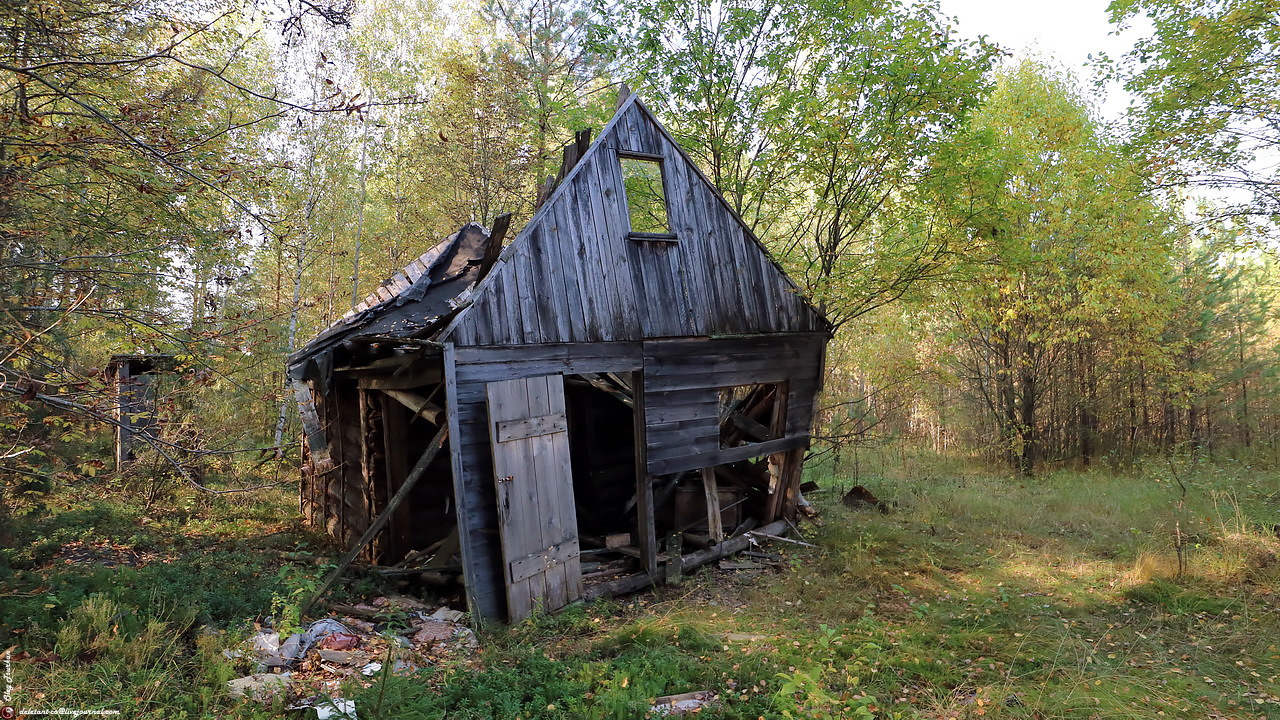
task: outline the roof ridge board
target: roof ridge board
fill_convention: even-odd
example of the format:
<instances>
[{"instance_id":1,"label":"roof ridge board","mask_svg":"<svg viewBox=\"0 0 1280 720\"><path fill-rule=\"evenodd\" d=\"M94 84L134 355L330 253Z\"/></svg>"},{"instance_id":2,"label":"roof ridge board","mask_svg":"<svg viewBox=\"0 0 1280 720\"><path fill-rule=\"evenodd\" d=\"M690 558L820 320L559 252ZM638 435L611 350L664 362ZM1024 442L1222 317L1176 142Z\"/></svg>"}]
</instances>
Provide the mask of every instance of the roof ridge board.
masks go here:
<instances>
[{"instance_id":1,"label":"roof ridge board","mask_svg":"<svg viewBox=\"0 0 1280 720\"><path fill-rule=\"evenodd\" d=\"M605 124L587 149L580 157L568 174L561 178L554 191L546 199L511 242L502 252L487 275L472 290L472 303L458 312L451 322L436 335L439 340L444 341L468 313L483 292L488 292L494 281L492 279L498 274L494 271L501 264L507 261L516 248L526 242L531 230L542 218L555 201L565 192L564 188L574 179L584 166L588 158L597 151L603 140L613 129L631 106L639 102L639 96L633 93L615 112L611 119Z\"/></svg>"}]
</instances>

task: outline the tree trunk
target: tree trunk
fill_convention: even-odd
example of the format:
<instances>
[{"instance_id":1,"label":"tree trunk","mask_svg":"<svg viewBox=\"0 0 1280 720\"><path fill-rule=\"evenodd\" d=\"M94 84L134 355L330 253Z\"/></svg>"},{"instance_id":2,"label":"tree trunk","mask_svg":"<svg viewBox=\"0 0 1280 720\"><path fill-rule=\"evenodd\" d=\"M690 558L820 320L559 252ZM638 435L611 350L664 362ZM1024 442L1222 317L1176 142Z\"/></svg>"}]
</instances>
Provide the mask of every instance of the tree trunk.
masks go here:
<instances>
[{"instance_id":1,"label":"tree trunk","mask_svg":"<svg viewBox=\"0 0 1280 720\"><path fill-rule=\"evenodd\" d=\"M304 238L297 247L292 304L289 319L286 356L292 354L296 348L296 340L301 290L305 266L304 262L307 244ZM273 442L277 454L282 454L283 437L286 428L288 409L290 398L289 388L285 386L281 404L279 409ZM289 383L286 377L285 384Z\"/></svg>"},{"instance_id":2,"label":"tree trunk","mask_svg":"<svg viewBox=\"0 0 1280 720\"><path fill-rule=\"evenodd\" d=\"M1038 460L1038 443L1036 423L1037 397L1037 381L1032 371L1024 366L1020 373L1021 394L1018 411L1018 420L1021 448L1017 466L1019 475L1025 477L1031 475Z\"/></svg>"}]
</instances>

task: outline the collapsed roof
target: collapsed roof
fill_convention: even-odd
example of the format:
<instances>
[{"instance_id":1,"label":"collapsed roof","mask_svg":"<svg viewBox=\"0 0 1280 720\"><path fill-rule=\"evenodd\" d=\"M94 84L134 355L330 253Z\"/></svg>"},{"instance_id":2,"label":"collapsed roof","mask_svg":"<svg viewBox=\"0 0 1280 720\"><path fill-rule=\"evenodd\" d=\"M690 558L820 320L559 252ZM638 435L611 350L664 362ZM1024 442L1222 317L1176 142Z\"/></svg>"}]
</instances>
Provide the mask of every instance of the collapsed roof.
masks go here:
<instances>
[{"instance_id":1,"label":"collapsed roof","mask_svg":"<svg viewBox=\"0 0 1280 720\"><path fill-rule=\"evenodd\" d=\"M295 366L355 337L386 337L428 339L437 332L465 305L470 290L486 275L498 258L510 219L508 214L495 219L493 232L476 222L469 223L424 253L383 283L343 317L289 357L288 365Z\"/></svg>"}]
</instances>

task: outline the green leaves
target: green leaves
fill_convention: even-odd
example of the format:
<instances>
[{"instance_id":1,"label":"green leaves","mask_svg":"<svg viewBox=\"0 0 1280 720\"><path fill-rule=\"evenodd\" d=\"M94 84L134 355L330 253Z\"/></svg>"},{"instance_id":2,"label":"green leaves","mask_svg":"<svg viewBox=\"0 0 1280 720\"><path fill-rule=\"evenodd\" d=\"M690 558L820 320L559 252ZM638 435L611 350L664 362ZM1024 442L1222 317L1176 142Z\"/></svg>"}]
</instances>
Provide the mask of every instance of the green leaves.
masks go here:
<instances>
[{"instance_id":1,"label":"green leaves","mask_svg":"<svg viewBox=\"0 0 1280 720\"><path fill-rule=\"evenodd\" d=\"M1270 159L1280 148L1280 105L1275 100L1280 77L1280 5L1274 0L1177 1L1173 0L1125 0L1111 4L1112 21L1121 25L1140 15L1149 18L1155 34L1136 43L1133 51L1111 67L1111 76L1124 80L1126 89L1144 101L1131 112L1133 146L1148 155L1157 187L1192 185L1220 189L1230 207L1225 214L1250 216L1274 223L1280 215L1280 204L1271 188L1280 180Z\"/></svg>"}]
</instances>

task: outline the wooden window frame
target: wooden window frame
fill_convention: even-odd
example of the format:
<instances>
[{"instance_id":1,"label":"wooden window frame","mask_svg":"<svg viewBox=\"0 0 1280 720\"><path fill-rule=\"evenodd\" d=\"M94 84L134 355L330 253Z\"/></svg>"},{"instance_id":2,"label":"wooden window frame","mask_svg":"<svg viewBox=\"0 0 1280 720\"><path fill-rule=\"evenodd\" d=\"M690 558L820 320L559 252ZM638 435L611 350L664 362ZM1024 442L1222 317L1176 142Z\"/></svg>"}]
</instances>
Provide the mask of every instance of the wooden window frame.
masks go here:
<instances>
[{"instance_id":1,"label":"wooden window frame","mask_svg":"<svg viewBox=\"0 0 1280 720\"><path fill-rule=\"evenodd\" d=\"M665 171L665 155L619 149L615 152L620 182L622 196L628 222L627 239L639 242L677 243L679 239L676 233L649 233L632 231L630 225L630 205L626 194L625 179L621 174L621 164L624 159L630 159L654 162L658 165L662 183L664 207L666 214L668 227L671 228L671 220L670 193Z\"/></svg>"},{"instance_id":2,"label":"wooden window frame","mask_svg":"<svg viewBox=\"0 0 1280 720\"><path fill-rule=\"evenodd\" d=\"M774 386L774 398L770 421L765 429L769 436L763 439L747 441L735 446L725 446L722 436L719 441L721 451L764 445L787 439L787 425L788 403L790 396L790 380L768 380L721 386L717 389L721 392L737 388L770 385Z\"/></svg>"}]
</instances>

